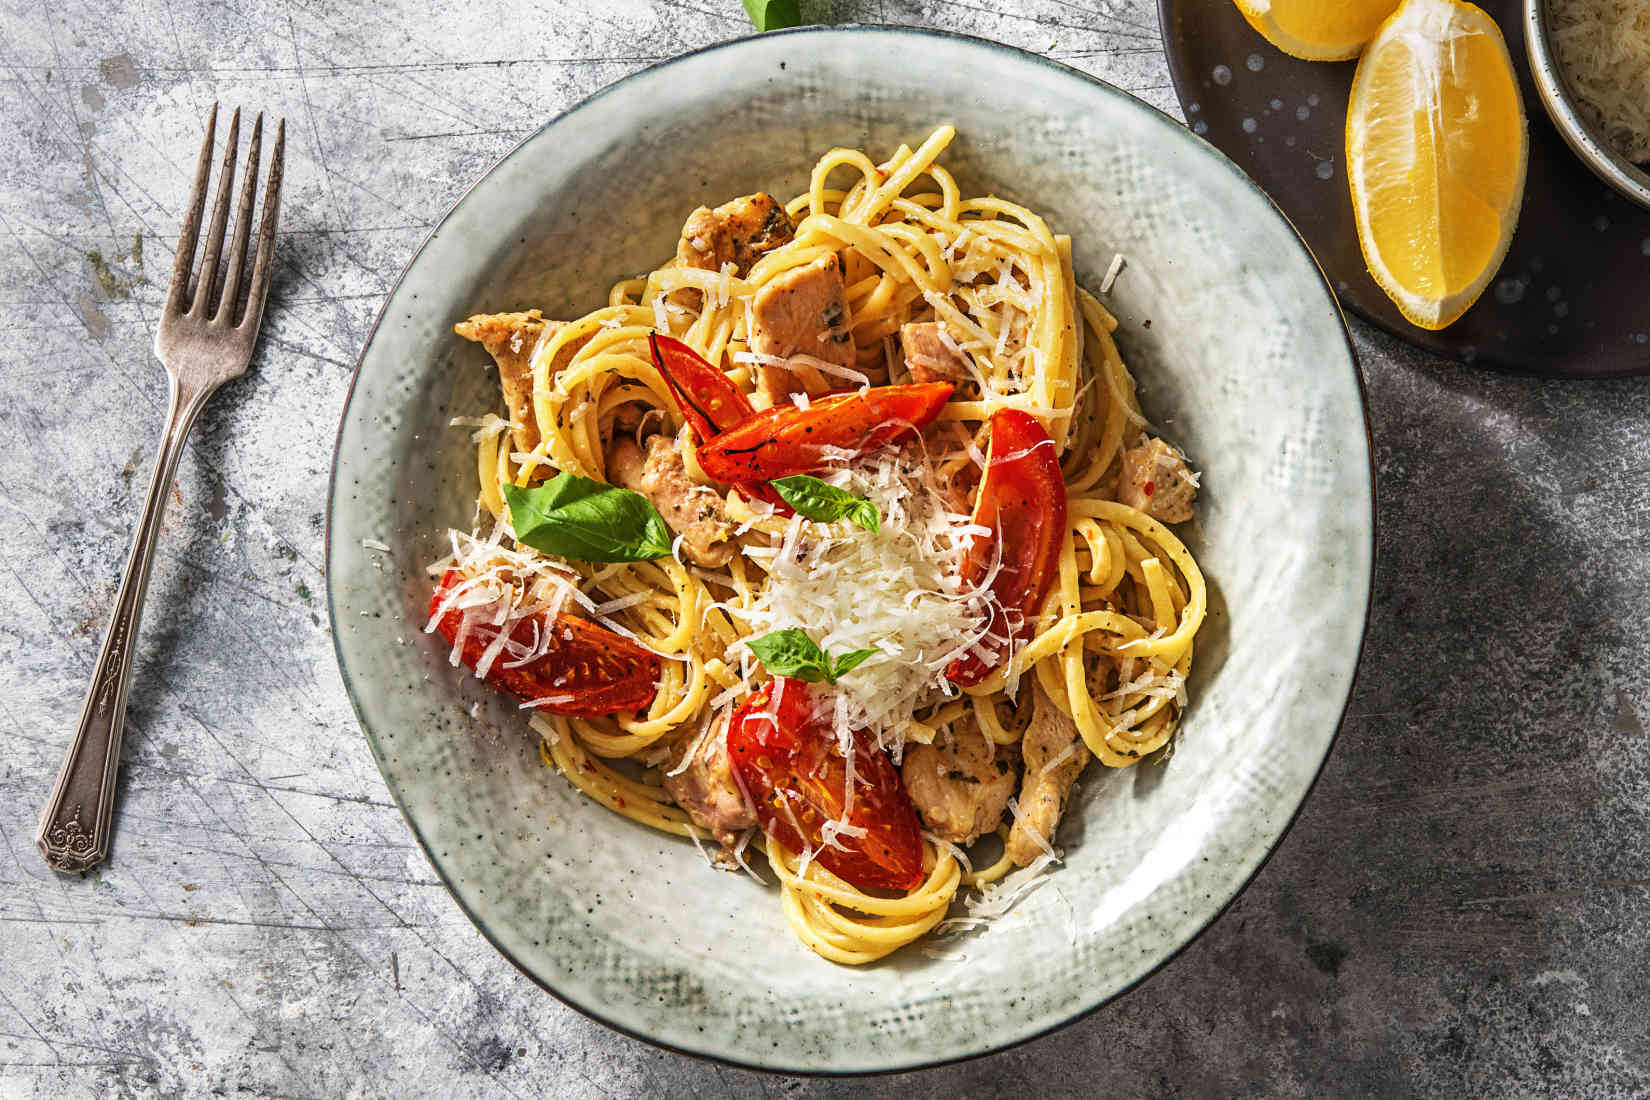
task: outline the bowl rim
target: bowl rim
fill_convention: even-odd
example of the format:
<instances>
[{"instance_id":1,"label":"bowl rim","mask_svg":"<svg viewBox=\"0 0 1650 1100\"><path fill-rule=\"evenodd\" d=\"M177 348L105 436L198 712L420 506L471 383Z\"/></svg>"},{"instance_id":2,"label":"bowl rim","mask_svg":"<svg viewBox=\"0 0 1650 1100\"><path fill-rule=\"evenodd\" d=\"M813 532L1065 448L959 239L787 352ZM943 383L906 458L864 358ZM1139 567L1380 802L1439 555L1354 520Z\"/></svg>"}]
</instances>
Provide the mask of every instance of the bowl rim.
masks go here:
<instances>
[{"instance_id":1,"label":"bowl rim","mask_svg":"<svg viewBox=\"0 0 1650 1100\"><path fill-rule=\"evenodd\" d=\"M1525 45L1532 76L1546 113L1565 142L1593 173L1626 198L1650 210L1650 174L1629 160L1598 135L1582 115L1554 49L1548 22L1549 0L1524 0Z\"/></svg>"},{"instance_id":2,"label":"bowl rim","mask_svg":"<svg viewBox=\"0 0 1650 1100\"><path fill-rule=\"evenodd\" d=\"M1197 929L1128 984L1029 1034L962 1053L863 1069L826 1069L768 1064L666 1041L613 1019L599 1004L582 1002L543 979L507 949L461 897L404 802L398 783L383 773L385 785L424 856L450 898L491 947L522 975L563 1005L627 1037L667 1051L720 1065L781 1076L861 1078L932 1069L967 1062L1019 1047L1063 1029L1133 992L1182 954L1231 908L1260 874L1289 835L1313 793L1338 742L1358 684L1368 640L1377 569L1379 509L1374 440L1367 387L1357 349L1334 286L1296 226L1270 196L1220 150L1162 110L1107 81L1043 55L990 39L948 30L894 23L878 24L847 23L811 25L750 34L711 43L653 63L613 81L549 118L491 163L435 221L387 291L365 335L341 409L328 479L323 563L335 663L358 724L379 763L378 741L365 713L343 653L338 587L333 576L334 512L340 497L339 458L363 366L401 284L449 219L499 167L559 123L622 86L691 58L779 37L846 33L937 38L1030 61L1161 117L1188 140L1203 147L1235 180L1261 198L1288 229L1316 272L1339 327L1357 394L1367 457L1365 473L1369 487L1369 575L1363 602L1357 645L1340 710L1319 759L1296 805L1256 865Z\"/></svg>"}]
</instances>

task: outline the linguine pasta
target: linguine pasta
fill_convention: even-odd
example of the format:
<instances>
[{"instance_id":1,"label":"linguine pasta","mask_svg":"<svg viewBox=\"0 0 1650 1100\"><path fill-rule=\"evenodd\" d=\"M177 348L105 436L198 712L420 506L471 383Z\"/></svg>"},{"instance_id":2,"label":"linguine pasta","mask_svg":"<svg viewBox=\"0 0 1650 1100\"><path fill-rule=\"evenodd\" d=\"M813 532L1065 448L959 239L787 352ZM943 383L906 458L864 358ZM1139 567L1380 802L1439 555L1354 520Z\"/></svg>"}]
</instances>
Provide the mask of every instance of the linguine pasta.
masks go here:
<instances>
[{"instance_id":1,"label":"linguine pasta","mask_svg":"<svg viewBox=\"0 0 1650 1100\"><path fill-rule=\"evenodd\" d=\"M537 552L513 542L503 488L529 487L558 472L607 481L609 441L642 419L673 434L683 417L649 351L649 334L675 336L718 367L761 408L758 368L770 364L752 349L752 301L766 285L829 254L840 258L852 349L851 366L802 353L781 363L814 393L903 379L896 343L907 322L939 321L968 373L919 444L893 449L914 492L953 492L948 523L967 532L965 493L978 481L989 418L1003 407L1031 413L1055 443L1068 502L1056 574L1035 626L985 681L963 690L944 683L942 662L931 662L933 684L887 676L910 691L909 714L874 731L897 762L904 745L932 742L970 721L1005 759L1016 759L1035 697L1058 709L1080 735L1046 771L1094 756L1106 767L1128 767L1169 745L1186 702L1184 686L1207 605L1204 577L1186 547L1165 523L1119 499L1126 451L1144 439L1146 423L1113 336L1118 322L1073 278L1071 242L1030 209L996 197L966 196L938 160L954 133L942 126L915 149L902 147L880 165L859 149L833 149L815 164L807 190L783 205L796 227L792 240L762 254L744 275L685 266L679 259L612 287L605 306L544 332L532 349L530 413L537 443L523 451L513 424L492 416L476 431L479 530L454 537L455 556L431 568L504 569L515 584L536 576L540 600L592 618L662 658L658 691L643 710L592 719L537 711L531 719L545 762L602 805L641 824L703 844L713 838L666 790L666 772L724 730L731 707L766 676L740 642L777 622L771 591L785 562L809 560L800 545L817 534L735 489L725 493L737 553L720 569L694 564L683 555L609 564L534 560ZM745 834L728 857L749 869L746 852L760 851L777 877L786 919L809 949L842 965L871 962L939 927L965 887L988 890L1014 866L1007 853L972 871L959 847L927 835L922 884L905 893L862 890L758 831ZM1034 834L1044 867L1056 858L1051 836ZM688 473L700 475L692 449L684 444ZM862 693L880 690L868 664ZM833 529L839 542L864 534Z\"/></svg>"}]
</instances>

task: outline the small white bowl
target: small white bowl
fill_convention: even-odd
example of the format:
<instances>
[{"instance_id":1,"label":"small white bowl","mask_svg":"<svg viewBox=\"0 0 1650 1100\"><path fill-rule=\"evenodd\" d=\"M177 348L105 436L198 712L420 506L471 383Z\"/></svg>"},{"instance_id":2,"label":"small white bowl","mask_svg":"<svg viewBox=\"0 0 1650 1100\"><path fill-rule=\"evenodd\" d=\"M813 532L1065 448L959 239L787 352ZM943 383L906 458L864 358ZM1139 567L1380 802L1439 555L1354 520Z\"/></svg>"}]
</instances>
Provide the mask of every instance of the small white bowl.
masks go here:
<instances>
[{"instance_id":1,"label":"small white bowl","mask_svg":"<svg viewBox=\"0 0 1650 1100\"><path fill-rule=\"evenodd\" d=\"M1550 0L1525 0L1525 37L1532 74L1546 110L1562 138L1593 172L1617 191L1641 206L1650 209L1650 174L1621 155L1590 126L1570 88L1559 64L1549 30L1547 17Z\"/></svg>"}]
</instances>

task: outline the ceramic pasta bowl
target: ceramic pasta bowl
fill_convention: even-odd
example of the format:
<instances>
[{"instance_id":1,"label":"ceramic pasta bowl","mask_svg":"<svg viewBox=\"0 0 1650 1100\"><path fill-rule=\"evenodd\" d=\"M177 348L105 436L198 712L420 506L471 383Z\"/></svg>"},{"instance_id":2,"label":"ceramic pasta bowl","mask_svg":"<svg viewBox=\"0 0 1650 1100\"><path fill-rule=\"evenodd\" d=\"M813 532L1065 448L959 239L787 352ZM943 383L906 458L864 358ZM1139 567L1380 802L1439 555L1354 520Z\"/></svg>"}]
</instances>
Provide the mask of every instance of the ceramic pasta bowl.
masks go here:
<instances>
[{"instance_id":1,"label":"ceramic pasta bowl","mask_svg":"<svg viewBox=\"0 0 1650 1100\"><path fill-rule=\"evenodd\" d=\"M1122 91L1040 58L979 40L905 29L847 27L765 35L712 47L624 79L544 127L496 165L447 214L393 289L364 351L339 433L328 518L329 597L339 661L352 700L390 789L453 897L495 946L549 992L605 1023L653 1042L742 1065L799 1072L885 1072L981 1054L1048 1031L1126 991L1188 943L1243 887L1283 835L1325 761L1350 691L1366 618L1374 554L1370 453L1358 372L1338 308L1309 252L1264 194L1208 144ZM452 324L474 312L538 308L555 317L595 308L615 279L651 268L672 253L684 216L700 203L761 189L795 195L821 152L841 144L883 155L949 121L959 132L944 161L970 194L996 193L1031 206L1073 239L1078 282L1092 289L1124 257L1107 302L1122 322L1116 338L1142 387L1142 405L1202 471L1199 520L1180 529L1210 581L1210 617L1199 637L1189 708L1172 757L1123 771L1087 770L1057 838L1066 858L1044 885L983 930L911 947L867 968L840 967L811 954L788 929L774 888L710 869L690 844L643 828L586 798L543 763L522 711L448 663L442 640L422 633L431 585L425 566L444 554L446 528L470 526L476 465L468 433L448 421L497 407L483 352L453 335Z\"/></svg>"}]
</instances>

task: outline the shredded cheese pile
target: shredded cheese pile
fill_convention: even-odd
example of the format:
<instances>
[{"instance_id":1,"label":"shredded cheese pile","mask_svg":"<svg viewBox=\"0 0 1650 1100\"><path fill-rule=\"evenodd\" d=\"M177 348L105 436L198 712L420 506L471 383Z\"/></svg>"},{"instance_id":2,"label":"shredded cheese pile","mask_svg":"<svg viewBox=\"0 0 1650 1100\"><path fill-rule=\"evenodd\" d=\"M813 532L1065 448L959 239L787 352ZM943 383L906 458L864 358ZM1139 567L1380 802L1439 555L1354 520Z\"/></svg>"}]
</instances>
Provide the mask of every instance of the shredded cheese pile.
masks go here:
<instances>
[{"instance_id":1,"label":"shredded cheese pile","mask_svg":"<svg viewBox=\"0 0 1650 1100\"><path fill-rule=\"evenodd\" d=\"M745 554L768 570L769 580L749 607L729 607L757 635L790 628L803 628L826 653L839 654L867 648L879 651L825 694L834 730L845 746L855 728L870 729L897 760L906 740L931 741L935 733L913 715L957 692L944 674L949 663L985 641L991 600L989 573L980 586L967 585L958 572L964 551L981 528L972 526L970 516L949 510L921 448L889 449L823 476L822 480L872 501L881 513L880 531L874 534L847 521L825 524L795 516L767 548L748 547ZM742 660L748 676L754 677L754 665L748 654Z\"/></svg>"},{"instance_id":2,"label":"shredded cheese pile","mask_svg":"<svg viewBox=\"0 0 1650 1100\"><path fill-rule=\"evenodd\" d=\"M1550 0L1551 38L1567 81L1589 119L1605 140L1626 158L1640 164L1650 163L1650 6L1640 0Z\"/></svg>"}]
</instances>

